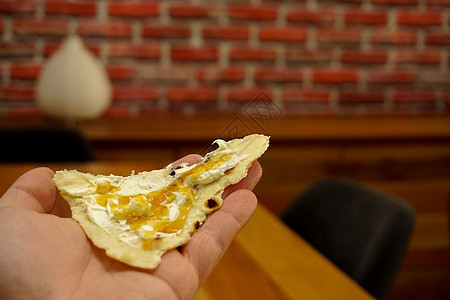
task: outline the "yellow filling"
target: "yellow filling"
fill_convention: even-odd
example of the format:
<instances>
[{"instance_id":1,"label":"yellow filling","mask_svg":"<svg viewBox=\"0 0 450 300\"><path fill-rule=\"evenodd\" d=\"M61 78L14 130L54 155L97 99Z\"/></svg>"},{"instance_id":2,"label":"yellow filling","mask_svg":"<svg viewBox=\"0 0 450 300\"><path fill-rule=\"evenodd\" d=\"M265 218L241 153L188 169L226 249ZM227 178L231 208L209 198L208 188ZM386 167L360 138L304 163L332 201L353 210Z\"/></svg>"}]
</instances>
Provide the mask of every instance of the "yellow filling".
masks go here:
<instances>
[{"instance_id":1,"label":"yellow filling","mask_svg":"<svg viewBox=\"0 0 450 300\"><path fill-rule=\"evenodd\" d=\"M96 203L104 207L109 206L111 212L117 220L126 220L132 230L138 231L144 234L143 249L151 249L152 245L152 237L157 233L164 233L168 234L175 233L183 228L189 211L193 207L193 203L196 195L198 177L206 171L213 169L218 167L231 158L232 154L228 153L215 156L204 162L183 173L170 184L162 189L148 193L144 195L128 196L121 196L116 194L118 188L111 186L109 182L105 182L97 185L96 192L102 195L96 196ZM176 197L176 192L185 197L184 203L179 208L179 214L175 221L170 221L169 216L169 205L175 201ZM152 230L147 229L151 226Z\"/></svg>"}]
</instances>

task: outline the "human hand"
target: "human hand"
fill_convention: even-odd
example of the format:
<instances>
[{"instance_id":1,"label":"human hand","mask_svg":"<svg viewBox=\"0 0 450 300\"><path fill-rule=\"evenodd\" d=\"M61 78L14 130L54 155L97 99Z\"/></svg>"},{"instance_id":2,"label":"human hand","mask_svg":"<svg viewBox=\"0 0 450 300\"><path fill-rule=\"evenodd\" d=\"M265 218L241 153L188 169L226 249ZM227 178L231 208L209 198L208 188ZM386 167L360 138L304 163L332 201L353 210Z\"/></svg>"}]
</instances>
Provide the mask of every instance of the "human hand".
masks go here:
<instances>
[{"instance_id":1,"label":"human hand","mask_svg":"<svg viewBox=\"0 0 450 300\"><path fill-rule=\"evenodd\" d=\"M122 298L126 297L156 299L191 299L218 262L226 249L254 212L257 202L256 197L251 191L260 179L262 171L260 166L256 161L249 170L248 176L239 183L226 189L223 196L224 200L222 208L213 213L180 252L174 249L164 255L159 266L153 270L145 270L131 267L106 256L104 250L94 247L77 222L70 218L63 218L50 214L59 194L52 181L53 171L47 168L34 169L21 176L3 196L0 201L0 298L10 299L33 298L57 299L66 298ZM174 163L175 166L182 162L195 163L201 158L196 155L190 155Z\"/></svg>"}]
</instances>

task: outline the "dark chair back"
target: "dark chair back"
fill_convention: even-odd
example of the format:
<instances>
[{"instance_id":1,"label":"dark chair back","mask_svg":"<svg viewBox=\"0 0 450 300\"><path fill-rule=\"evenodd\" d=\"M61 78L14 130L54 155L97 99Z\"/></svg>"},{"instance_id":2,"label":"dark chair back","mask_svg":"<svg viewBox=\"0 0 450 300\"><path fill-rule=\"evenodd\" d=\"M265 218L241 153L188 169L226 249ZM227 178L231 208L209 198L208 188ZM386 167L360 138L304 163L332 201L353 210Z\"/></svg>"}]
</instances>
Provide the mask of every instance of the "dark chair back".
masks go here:
<instances>
[{"instance_id":1,"label":"dark chair back","mask_svg":"<svg viewBox=\"0 0 450 300\"><path fill-rule=\"evenodd\" d=\"M384 299L388 294L391 288L406 250L413 228L415 214L412 208L403 201L356 183L332 179L316 182L294 201L291 206L287 208L281 216L282 220L295 231L374 296L379 299Z\"/></svg>"},{"instance_id":2,"label":"dark chair back","mask_svg":"<svg viewBox=\"0 0 450 300\"><path fill-rule=\"evenodd\" d=\"M0 162L77 162L90 161L94 159L94 155L89 143L83 135L76 129L64 127L35 127L31 128L22 128L0 129L0 139L1 143L0 152Z\"/></svg>"}]
</instances>

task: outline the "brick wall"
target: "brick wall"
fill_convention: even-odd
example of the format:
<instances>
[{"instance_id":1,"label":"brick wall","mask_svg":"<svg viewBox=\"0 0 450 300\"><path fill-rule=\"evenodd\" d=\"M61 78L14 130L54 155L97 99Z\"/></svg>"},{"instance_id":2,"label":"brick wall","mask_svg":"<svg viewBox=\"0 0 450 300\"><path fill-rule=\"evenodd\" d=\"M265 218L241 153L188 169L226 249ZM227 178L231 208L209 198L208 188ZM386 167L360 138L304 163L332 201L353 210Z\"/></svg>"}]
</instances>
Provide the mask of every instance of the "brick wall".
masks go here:
<instances>
[{"instance_id":1,"label":"brick wall","mask_svg":"<svg viewBox=\"0 0 450 300\"><path fill-rule=\"evenodd\" d=\"M289 114L380 113L438 113L450 110L450 0L327 0L183 1L162 1L24 0L12 1L0 0L0 117L39 116L41 113L35 104L35 83L45 61L58 47L63 38L70 33L78 33L88 47L105 65L113 84L113 104L106 114L124 116L159 111L236 111L263 91Z\"/></svg>"}]
</instances>

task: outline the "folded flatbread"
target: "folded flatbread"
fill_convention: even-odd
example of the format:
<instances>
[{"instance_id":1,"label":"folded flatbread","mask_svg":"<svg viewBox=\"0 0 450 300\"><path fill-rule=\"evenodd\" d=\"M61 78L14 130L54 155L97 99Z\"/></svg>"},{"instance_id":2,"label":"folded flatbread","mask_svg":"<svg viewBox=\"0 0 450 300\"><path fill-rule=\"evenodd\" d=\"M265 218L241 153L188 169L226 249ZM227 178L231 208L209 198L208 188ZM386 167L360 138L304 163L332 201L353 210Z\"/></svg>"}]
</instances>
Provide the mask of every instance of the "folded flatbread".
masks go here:
<instances>
[{"instance_id":1,"label":"folded flatbread","mask_svg":"<svg viewBox=\"0 0 450 300\"><path fill-rule=\"evenodd\" d=\"M237 183L245 177L252 162L259 158L268 148L269 140L267 136L255 134L227 142L220 140L215 141L219 148L204 156L200 162L190 166L183 164L174 168L171 164L163 169L131 175L127 177L111 175L94 175L73 170L57 171L53 180L65 200L69 203L72 213L72 218L79 222L87 235L97 247L105 249L108 256L135 267L150 269L157 267L163 254L167 251L187 243L192 235L203 223L211 212L219 208L222 203L221 194L227 186Z\"/></svg>"}]
</instances>

